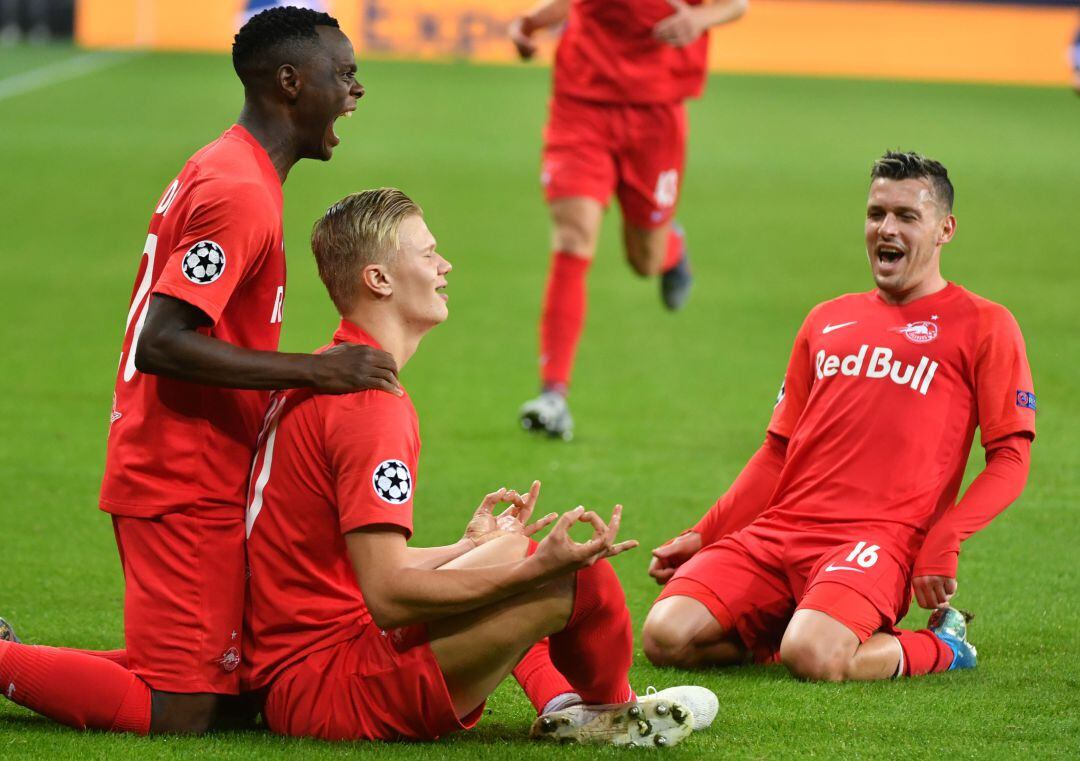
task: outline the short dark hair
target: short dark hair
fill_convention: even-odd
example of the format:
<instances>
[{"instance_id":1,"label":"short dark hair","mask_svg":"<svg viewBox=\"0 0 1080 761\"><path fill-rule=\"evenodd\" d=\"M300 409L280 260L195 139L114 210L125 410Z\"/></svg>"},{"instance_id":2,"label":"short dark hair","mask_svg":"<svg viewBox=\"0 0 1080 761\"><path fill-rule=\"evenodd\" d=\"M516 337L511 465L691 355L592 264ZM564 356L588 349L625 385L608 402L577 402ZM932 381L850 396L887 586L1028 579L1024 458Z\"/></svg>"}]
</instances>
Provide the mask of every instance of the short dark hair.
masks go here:
<instances>
[{"instance_id":1,"label":"short dark hair","mask_svg":"<svg viewBox=\"0 0 1080 761\"><path fill-rule=\"evenodd\" d=\"M284 62L283 58L298 53L300 47L318 42L317 26L340 28L337 20L328 14L292 6L270 8L255 15L235 35L232 51L233 67L244 85L250 84L258 75L271 72Z\"/></svg>"},{"instance_id":2,"label":"short dark hair","mask_svg":"<svg viewBox=\"0 0 1080 761\"><path fill-rule=\"evenodd\" d=\"M947 213L951 213L954 201L954 188L949 178L947 169L939 162L915 152L888 151L874 162L871 172L872 181L881 178L893 180L914 179L924 179L929 182L933 198Z\"/></svg>"}]
</instances>

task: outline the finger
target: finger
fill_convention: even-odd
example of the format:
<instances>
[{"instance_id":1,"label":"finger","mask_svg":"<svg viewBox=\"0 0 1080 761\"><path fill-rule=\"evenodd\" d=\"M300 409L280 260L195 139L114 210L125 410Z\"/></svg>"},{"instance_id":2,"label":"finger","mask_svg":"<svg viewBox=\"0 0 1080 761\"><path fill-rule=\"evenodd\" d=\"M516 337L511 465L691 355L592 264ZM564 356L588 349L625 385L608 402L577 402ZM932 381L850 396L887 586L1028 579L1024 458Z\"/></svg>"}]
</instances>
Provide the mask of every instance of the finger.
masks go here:
<instances>
[{"instance_id":1,"label":"finger","mask_svg":"<svg viewBox=\"0 0 1080 761\"><path fill-rule=\"evenodd\" d=\"M577 522L584 511L583 507L579 506L561 515L554 525L549 536L556 536L560 538L568 535L570 526Z\"/></svg>"},{"instance_id":2,"label":"finger","mask_svg":"<svg viewBox=\"0 0 1080 761\"><path fill-rule=\"evenodd\" d=\"M658 569L656 573L650 572L650 576L660 585L666 584L671 578L674 575L675 571L671 569Z\"/></svg>"},{"instance_id":3,"label":"finger","mask_svg":"<svg viewBox=\"0 0 1080 761\"><path fill-rule=\"evenodd\" d=\"M674 10L679 11L687 10L688 8L687 4L681 0L667 0L668 3Z\"/></svg>"},{"instance_id":4,"label":"finger","mask_svg":"<svg viewBox=\"0 0 1080 761\"><path fill-rule=\"evenodd\" d=\"M915 582L913 587L918 605L924 609L931 609L932 607L928 603L922 584Z\"/></svg>"},{"instance_id":5,"label":"finger","mask_svg":"<svg viewBox=\"0 0 1080 761\"><path fill-rule=\"evenodd\" d=\"M523 530L525 536L531 536L551 524L558 517L558 513L549 513L536 521L526 526Z\"/></svg>"},{"instance_id":6,"label":"finger","mask_svg":"<svg viewBox=\"0 0 1080 761\"><path fill-rule=\"evenodd\" d=\"M476 512L479 513L489 514L493 513L494 507L503 501L502 498L505 492L505 487L485 496L482 501Z\"/></svg>"},{"instance_id":7,"label":"finger","mask_svg":"<svg viewBox=\"0 0 1080 761\"><path fill-rule=\"evenodd\" d=\"M945 580L945 591L950 599L957 591L958 587L958 581L953 578L949 578Z\"/></svg>"},{"instance_id":8,"label":"finger","mask_svg":"<svg viewBox=\"0 0 1080 761\"><path fill-rule=\"evenodd\" d=\"M636 540L626 540L610 546L607 550L604 556L607 557L613 557L626 551L636 548L640 543Z\"/></svg>"}]
</instances>

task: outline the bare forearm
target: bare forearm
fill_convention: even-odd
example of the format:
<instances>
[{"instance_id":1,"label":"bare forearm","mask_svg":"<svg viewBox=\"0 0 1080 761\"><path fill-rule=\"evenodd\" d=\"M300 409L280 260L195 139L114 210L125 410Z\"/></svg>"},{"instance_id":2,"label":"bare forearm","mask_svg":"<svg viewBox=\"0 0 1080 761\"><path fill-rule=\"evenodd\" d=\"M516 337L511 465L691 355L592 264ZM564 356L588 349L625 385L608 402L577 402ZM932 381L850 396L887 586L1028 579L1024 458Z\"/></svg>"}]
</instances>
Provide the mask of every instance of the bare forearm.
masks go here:
<instances>
[{"instance_id":1,"label":"bare forearm","mask_svg":"<svg viewBox=\"0 0 1080 761\"><path fill-rule=\"evenodd\" d=\"M487 606L528 590L541 586L549 580L542 577L533 563L528 558L518 561L480 568L448 569L424 569L412 567L399 568L392 574L385 575L380 582L380 593L367 598L373 617L382 628L392 628L435 620Z\"/></svg>"},{"instance_id":2,"label":"bare forearm","mask_svg":"<svg viewBox=\"0 0 1080 761\"><path fill-rule=\"evenodd\" d=\"M525 34L530 34L535 31L555 25L563 21L567 16L571 0L545 0L536 5L523 15L523 30Z\"/></svg>"},{"instance_id":3,"label":"bare forearm","mask_svg":"<svg viewBox=\"0 0 1080 761\"><path fill-rule=\"evenodd\" d=\"M432 570L440 567L473 549L475 545L470 541L463 538L454 544L436 547L415 548L409 547L406 552L406 562L410 568L425 570Z\"/></svg>"},{"instance_id":4,"label":"bare forearm","mask_svg":"<svg viewBox=\"0 0 1080 761\"><path fill-rule=\"evenodd\" d=\"M706 28L722 25L736 20L746 13L749 4L748 0L714 0L711 2L707 2L697 7L697 12L701 21Z\"/></svg>"},{"instance_id":5,"label":"bare forearm","mask_svg":"<svg viewBox=\"0 0 1080 761\"><path fill-rule=\"evenodd\" d=\"M193 331L177 331L150 342L141 342L136 353L136 367L142 372L164 376L188 382L242 389L256 389L269 390L282 388L311 387L316 385L318 357L310 354L291 354L242 348L221 340Z\"/></svg>"}]
</instances>

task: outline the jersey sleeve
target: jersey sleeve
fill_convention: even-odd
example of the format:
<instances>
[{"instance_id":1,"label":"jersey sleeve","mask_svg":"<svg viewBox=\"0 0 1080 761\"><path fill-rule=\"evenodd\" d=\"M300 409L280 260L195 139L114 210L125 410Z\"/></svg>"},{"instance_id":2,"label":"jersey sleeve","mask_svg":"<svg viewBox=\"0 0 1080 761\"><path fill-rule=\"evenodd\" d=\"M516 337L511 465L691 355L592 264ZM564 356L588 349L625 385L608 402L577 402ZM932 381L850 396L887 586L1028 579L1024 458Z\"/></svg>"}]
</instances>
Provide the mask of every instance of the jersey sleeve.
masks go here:
<instances>
[{"instance_id":1,"label":"jersey sleeve","mask_svg":"<svg viewBox=\"0 0 1080 761\"><path fill-rule=\"evenodd\" d=\"M1035 438L1036 399L1023 336L1014 317L1005 308L995 305L981 316L980 334L973 367L973 378L982 446L1011 434L1023 433Z\"/></svg>"},{"instance_id":2,"label":"jersey sleeve","mask_svg":"<svg viewBox=\"0 0 1080 761\"><path fill-rule=\"evenodd\" d=\"M200 309L216 324L236 288L265 256L276 237L280 222L265 189L254 183L208 183L195 190L190 211L174 249L170 252L153 292L180 299Z\"/></svg>"},{"instance_id":3,"label":"jersey sleeve","mask_svg":"<svg viewBox=\"0 0 1080 761\"><path fill-rule=\"evenodd\" d=\"M331 399L337 406L333 415L327 416L325 443L339 517L340 530L343 534L368 525L390 525L402 528L407 536L411 536L413 527L413 498L419 450L419 442L415 414L408 399L377 391L367 391Z\"/></svg>"},{"instance_id":4,"label":"jersey sleeve","mask_svg":"<svg viewBox=\"0 0 1080 761\"><path fill-rule=\"evenodd\" d=\"M796 424L805 408L813 382L809 343L810 324L813 312L804 320L796 337L790 356L788 365L768 427L767 431L787 439L791 437Z\"/></svg>"}]
</instances>

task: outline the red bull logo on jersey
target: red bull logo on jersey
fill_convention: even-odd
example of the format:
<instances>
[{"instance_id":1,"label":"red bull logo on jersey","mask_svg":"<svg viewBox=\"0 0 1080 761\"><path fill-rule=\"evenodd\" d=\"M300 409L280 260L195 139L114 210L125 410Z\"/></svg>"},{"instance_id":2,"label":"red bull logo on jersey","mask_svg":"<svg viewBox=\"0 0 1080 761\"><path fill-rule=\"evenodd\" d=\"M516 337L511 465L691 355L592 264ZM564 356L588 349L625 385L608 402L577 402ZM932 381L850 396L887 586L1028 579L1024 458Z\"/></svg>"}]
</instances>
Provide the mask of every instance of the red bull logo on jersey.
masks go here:
<instances>
[{"instance_id":1,"label":"red bull logo on jersey","mask_svg":"<svg viewBox=\"0 0 1080 761\"><path fill-rule=\"evenodd\" d=\"M827 355L824 350L819 350L815 358L817 379L840 375L873 379L887 379L898 385L907 386L925 396L939 366L938 362L922 356L916 366L893 358L893 351L886 347L870 347L864 343L857 353L841 357L837 355Z\"/></svg>"},{"instance_id":2,"label":"red bull logo on jersey","mask_svg":"<svg viewBox=\"0 0 1080 761\"><path fill-rule=\"evenodd\" d=\"M891 328L892 332L899 333L912 343L921 344L929 343L936 339L938 332L938 327L935 322L923 321L909 323L903 327Z\"/></svg>"}]
</instances>

